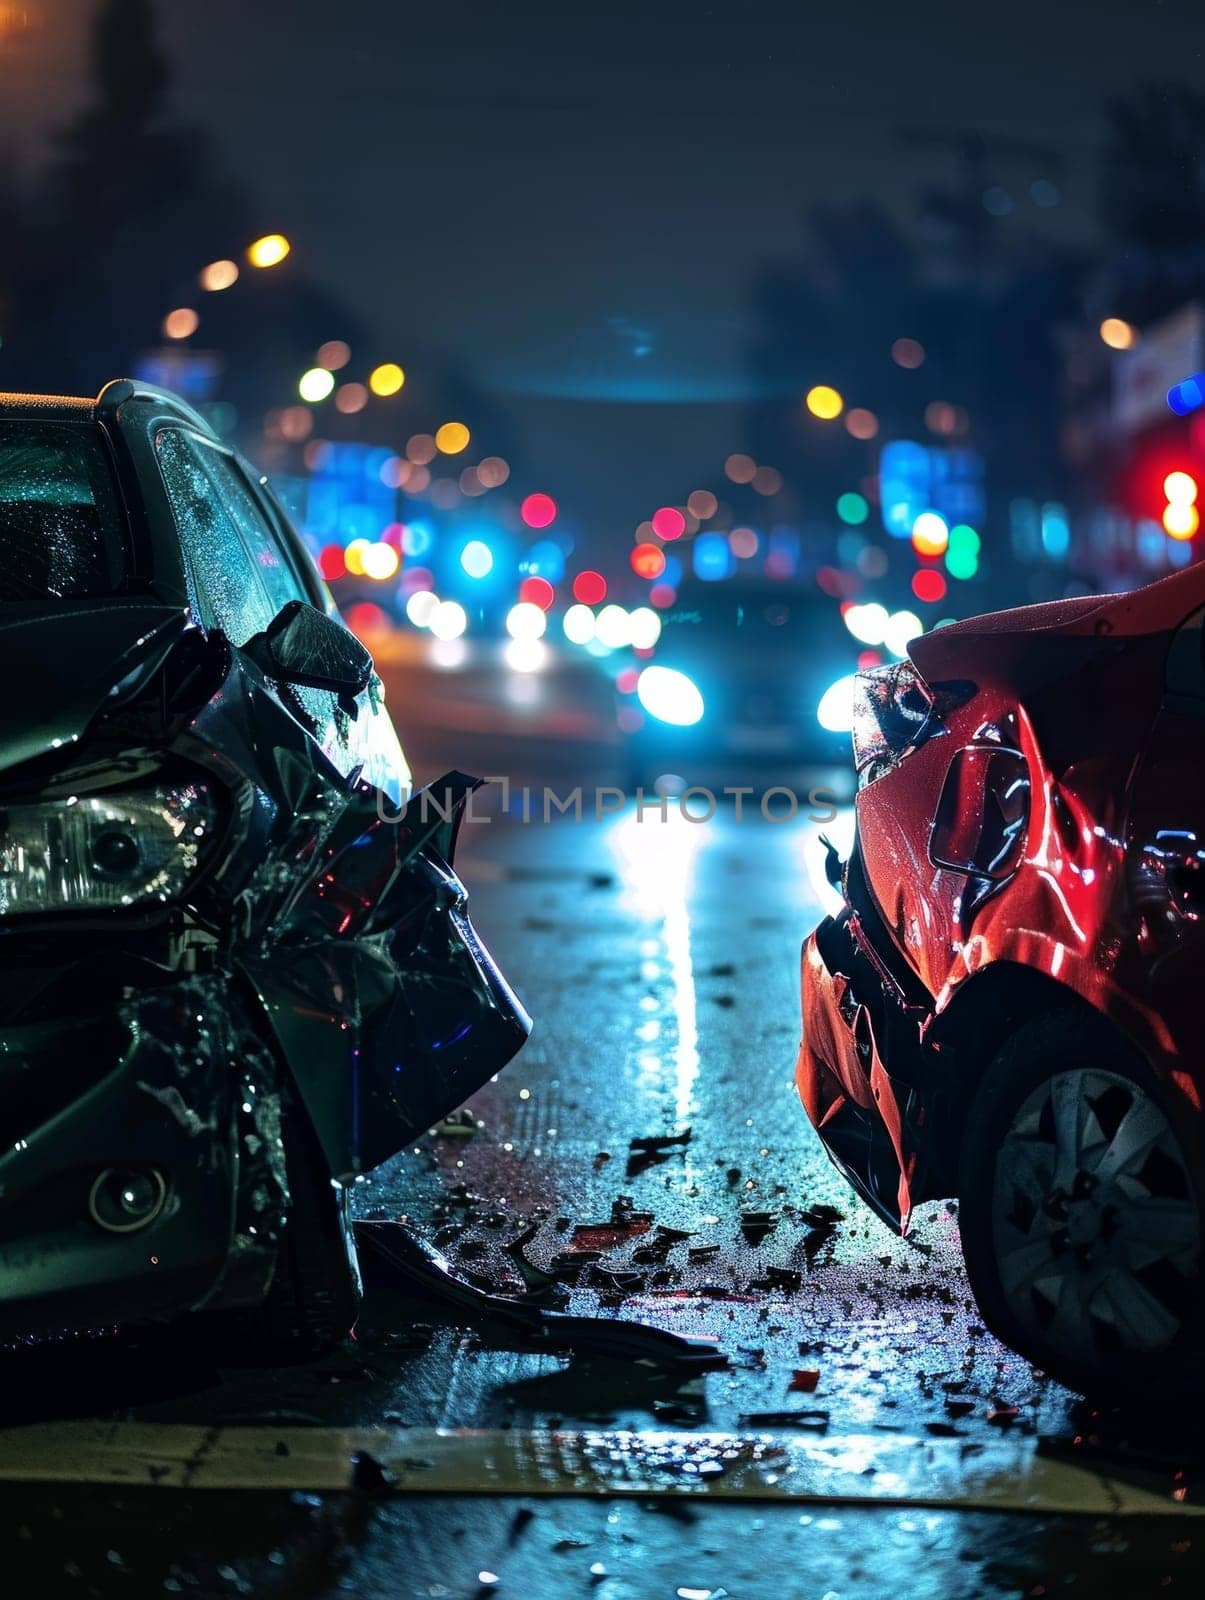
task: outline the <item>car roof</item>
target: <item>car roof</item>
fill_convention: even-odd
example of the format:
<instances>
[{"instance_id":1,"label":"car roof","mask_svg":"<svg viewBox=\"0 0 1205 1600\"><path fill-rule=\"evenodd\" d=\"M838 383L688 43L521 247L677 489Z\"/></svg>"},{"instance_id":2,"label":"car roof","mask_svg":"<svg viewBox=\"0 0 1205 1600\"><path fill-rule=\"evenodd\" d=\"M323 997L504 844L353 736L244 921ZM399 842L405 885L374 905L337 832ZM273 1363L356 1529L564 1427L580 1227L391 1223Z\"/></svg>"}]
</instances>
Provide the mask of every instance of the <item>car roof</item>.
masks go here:
<instances>
[{"instance_id":1,"label":"car roof","mask_svg":"<svg viewBox=\"0 0 1205 1600\"><path fill-rule=\"evenodd\" d=\"M146 400L154 402L165 414L170 414L210 438L216 438L211 427L194 409L168 390L123 377L107 383L95 398L50 394L0 391L0 420L30 419L105 422L113 419L119 406L130 400Z\"/></svg>"}]
</instances>

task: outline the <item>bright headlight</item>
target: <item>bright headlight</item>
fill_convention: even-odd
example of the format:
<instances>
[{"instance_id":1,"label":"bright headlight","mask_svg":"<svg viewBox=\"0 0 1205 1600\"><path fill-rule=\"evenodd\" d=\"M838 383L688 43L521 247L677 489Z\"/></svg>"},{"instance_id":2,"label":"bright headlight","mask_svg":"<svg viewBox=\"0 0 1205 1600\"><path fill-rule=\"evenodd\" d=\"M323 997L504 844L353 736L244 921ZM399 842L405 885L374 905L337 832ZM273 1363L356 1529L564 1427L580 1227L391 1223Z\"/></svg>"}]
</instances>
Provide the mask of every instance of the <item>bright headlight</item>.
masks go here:
<instances>
[{"instance_id":1,"label":"bright headlight","mask_svg":"<svg viewBox=\"0 0 1205 1600\"><path fill-rule=\"evenodd\" d=\"M195 871L217 820L211 796L201 785L189 784L118 793L75 796L41 803L0 806L0 915L117 908L150 901L175 899Z\"/></svg>"},{"instance_id":2,"label":"bright headlight","mask_svg":"<svg viewBox=\"0 0 1205 1600\"><path fill-rule=\"evenodd\" d=\"M692 679L683 672L662 666L653 665L642 669L637 684L637 695L645 711L662 722L680 726L690 726L701 720L705 708L702 694Z\"/></svg>"}]
</instances>

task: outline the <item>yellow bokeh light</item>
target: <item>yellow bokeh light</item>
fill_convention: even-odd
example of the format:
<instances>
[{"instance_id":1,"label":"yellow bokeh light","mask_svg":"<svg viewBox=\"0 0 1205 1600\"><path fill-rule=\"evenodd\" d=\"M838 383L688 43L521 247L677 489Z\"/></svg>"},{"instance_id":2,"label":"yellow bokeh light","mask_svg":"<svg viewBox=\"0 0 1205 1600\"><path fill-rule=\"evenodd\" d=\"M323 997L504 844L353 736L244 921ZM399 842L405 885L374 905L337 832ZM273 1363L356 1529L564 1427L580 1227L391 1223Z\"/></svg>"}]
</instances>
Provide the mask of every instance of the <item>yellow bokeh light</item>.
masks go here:
<instances>
[{"instance_id":1,"label":"yellow bokeh light","mask_svg":"<svg viewBox=\"0 0 1205 1600\"><path fill-rule=\"evenodd\" d=\"M209 292L219 292L232 286L239 278L239 268L233 260L221 259L208 264L200 273L198 280L202 289Z\"/></svg>"},{"instance_id":2,"label":"yellow bokeh light","mask_svg":"<svg viewBox=\"0 0 1205 1600\"><path fill-rule=\"evenodd\" d=\"M405 373L401 366L393 362L389 362L377 365L368 376L368 386L377 397L389 397L398 393L405 383Z\"/></svg>"},{"instance_id":3,"label":"yellow bokeh light","mask_svg":"<svg viewBox=\"0 0 1205 1600\"><path fill-rule=\"evenodd\" d=\"M805 403L809 412L820 420L828 421L839 417L844 408L844 399L836 389L826 385L815 385L807 392Z\"/></svg>"},{"instance_id":4,"label":"yellow bokeh light","mask_svg":"<svg viewBox=\"0 0 1205 1600\"><path fill-rule=\"evenodd\" d=\"M450 421L441 425L436 431L435 441L438 451L448 455L458 454L466 449L470 441L470 430L462 422Z\"/></svg>"},{"instance_id":5,"label":"yellow bokeh light","mask_svg":"<svg viewBox=\"0 0 1205 1600\"><path fill-rule=\"evenodd\" d=\"M247 259L254 268L270 268L280 263L289 255L291 248L289 240L281 234L269 234L256 239L247 249Z\"/></svg>"},{"instance_id":6,"label":"yellow bokeh light","mask_svg":"<svg viewBox=\"0 0 1205 1600\"><path fill-rule=\"evenodd\" d=\"M1116 317L1109 317L1100 322L1099 335L1103 343L1110 348L1117 350L1128 350L1136 343L1136 332L1132 325L1123 319Z\"/></svg>"},{"instance_id":7,"label":"yellow bokeh light","mask_svg":"<svg viewBox=\"0 0 1205 1600\"><path fill-rule=\"evenodd\" d=\"M333 375L323 367L309 368L298 381L298 392L301 398L310 403L317 403L327 398L335 387L335 381Z\"/></svg>"},{"instance_id":8,"label":"yellow bokeh light","mask_svg":"<svg viewBox=\"0 0 1205 1600\"><path fill-rule=\"evenodd\" d=\"M370 541L364 538L355 538L347 546L344 553L345 564L348 573L355 576L365 576L364 554L370 547Z\"/></svg>"},{"instance_id":9,"label":"yellow bokeh light","mask_svg":"<svg viewBox=\"0 0 1205 1600\"><path fill-rule=\"evenodd\" d=\"M182 307L169 312L163 321L162 330L166 338L180 340L190 337L198 328L200 318L194 309Z\"/></svg>"},{"instance_id":10,"label":"yellow bokeh light","mask_svg":"<svg viewBox=\"0 0 1205 1600\"><path fill-rule=\"evenodd\" d=\"M1173 504L1182 505L1191 505L1196 502L1198 495L1198 483L1189 473L1182 471L1173 471L1166 476L1163 482L1163 489L1166 499Z\"/></svg>"},{"instance_id":11,"label":"yellow bokeh light","mask_svg":"<svg viewBox=\"0 0 1205 1600\"><path fill-rule=\"evenodd\" d=\"M1189 503L1177 502L1168 505L1163 512L1162 521L1164 529L1171 538L1178 540L1189 540L1198 532L1200 517L1196 505Z\"/></svg>"}]
</instances>

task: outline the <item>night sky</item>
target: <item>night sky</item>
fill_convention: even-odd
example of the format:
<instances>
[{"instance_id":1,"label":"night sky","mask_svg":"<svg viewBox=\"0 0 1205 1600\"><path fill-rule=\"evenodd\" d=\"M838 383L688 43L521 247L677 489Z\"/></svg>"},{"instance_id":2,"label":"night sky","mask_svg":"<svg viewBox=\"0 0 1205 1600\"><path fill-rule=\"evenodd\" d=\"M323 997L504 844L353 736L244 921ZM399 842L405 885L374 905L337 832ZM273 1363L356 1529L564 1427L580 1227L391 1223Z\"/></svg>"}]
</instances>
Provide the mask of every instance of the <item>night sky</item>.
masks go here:
<instances>
[{"instance_id":1,"label":"night sky","mask_svg":"<svg viewBox=\"0 0 1205 1600\"><path fill-rule=\"evenodd\" d=\"M953 176L952 156L903 146L898 130L971 128L1047 141L1066 155L1059 173L1023 161L1005 176L1017 185L1016 227L1080 236L1090 227L1090 158L1103 94L1141 78L1171 75L1205 85L1201 1L1009 4L820 4L546 3L415 5L402 0L163 0L164 35L177 65L176 106L211 127L261 203L263 226L288 232L306 261L379 331L382 355L405 361L412 336L461 356L477 378L515 406L532 457L553 453L583 480L630 472L635 496L680 497L740 441L750 280L761 262L792 253L801 210L814 201L869 197L904 210L919 182ZM40 134L78 103L85 0L25 0L43 25L18 53L0 50L0 136L36 160ZM1027 185L1042 176L1056 180L1063 203L1038 210Z\"/></svg>"}]
</instances>

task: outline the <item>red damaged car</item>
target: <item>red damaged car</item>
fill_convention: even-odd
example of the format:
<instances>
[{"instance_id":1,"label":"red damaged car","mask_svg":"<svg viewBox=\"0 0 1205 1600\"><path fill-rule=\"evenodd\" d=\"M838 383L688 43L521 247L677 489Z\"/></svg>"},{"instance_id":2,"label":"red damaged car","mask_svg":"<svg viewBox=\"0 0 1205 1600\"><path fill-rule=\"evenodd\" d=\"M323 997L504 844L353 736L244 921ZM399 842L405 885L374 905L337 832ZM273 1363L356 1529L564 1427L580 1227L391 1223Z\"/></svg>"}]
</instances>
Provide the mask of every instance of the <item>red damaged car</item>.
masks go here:
<instances>
[{"instance_id":1,"label":"red damaged car","mask_svg":"<svg viewBox=\"0 0 1205 1600\"><path fill-rule=\"evenodd\" d=\"M829 853L847 905L806 940L802 965L803 1037L796 1070L800 1096L834 1163L884 1220L903 1233L918 1202L957 1195L968 1274L985 1320L1005 1342L1079 1390L1174 1397L1199 1372L1205 1344L1205 1298L1201 1270L1205 1157L1203 1004L1205 995L1205 564L1130 594L1069 599L966 620L913 641L909 660L860 674L852 736L858 779L856 844L843 866Z\"/></svg>"}]
</instances>

